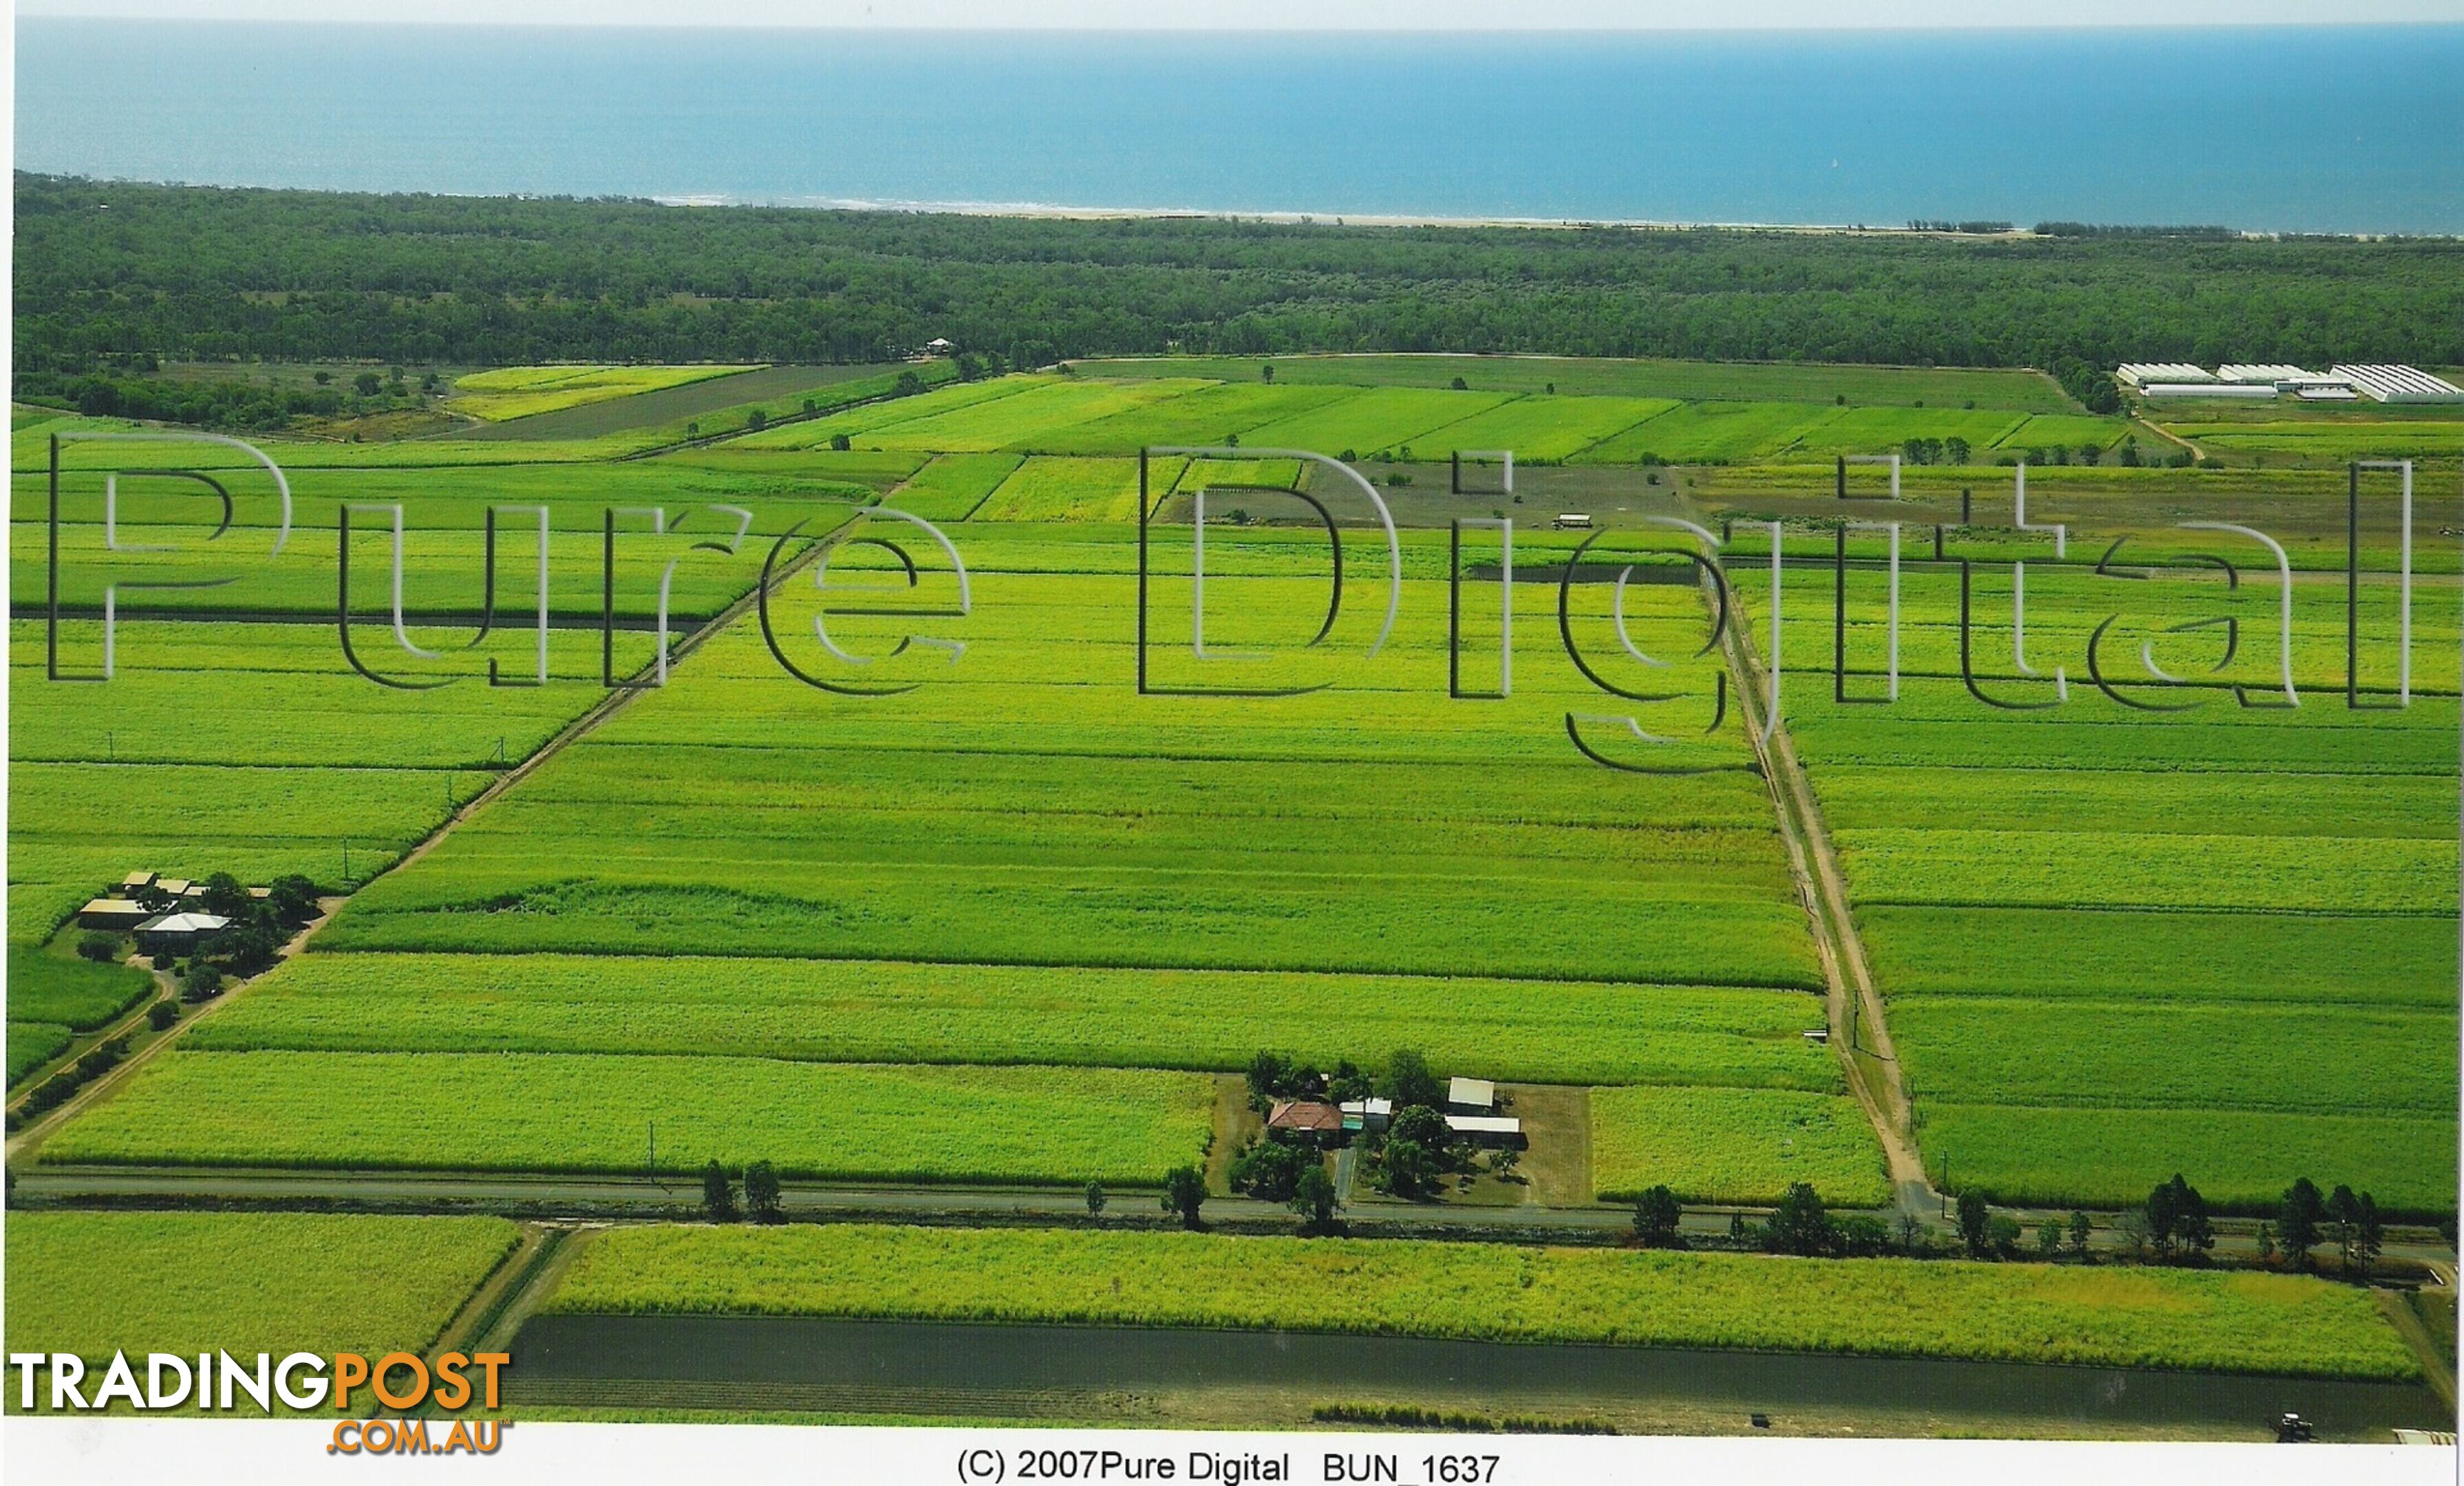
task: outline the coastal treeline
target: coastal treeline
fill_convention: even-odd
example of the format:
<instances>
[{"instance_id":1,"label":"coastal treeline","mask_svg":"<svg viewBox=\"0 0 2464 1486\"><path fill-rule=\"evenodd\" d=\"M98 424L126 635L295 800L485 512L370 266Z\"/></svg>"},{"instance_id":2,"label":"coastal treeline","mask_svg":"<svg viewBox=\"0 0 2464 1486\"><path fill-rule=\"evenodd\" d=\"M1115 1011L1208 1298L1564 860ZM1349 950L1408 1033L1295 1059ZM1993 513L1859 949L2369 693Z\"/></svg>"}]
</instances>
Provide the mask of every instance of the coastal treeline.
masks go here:
<instances>
[{"instance_id":1,"label":"coastal treeline","mask_svg":"<svg viewBox=\"0 0 2464 1486\"><path fill-rule=\"evenodd\" d=\"M356 361L412 365L606 361L863 361L903 354L938 336L1017 365L1102 353L1433 350L1990 366L2108 365L2123 359L2464 362L2464 241L2255 240L2159 232L1964 239L1925 234L1718 229L1387 228L1182 218L1097 221L661 205L640 201L380 195L105 183L17 174L14 366L28 385L99 371L143 369L143 359Z\"/></svg>"}]
</instances>

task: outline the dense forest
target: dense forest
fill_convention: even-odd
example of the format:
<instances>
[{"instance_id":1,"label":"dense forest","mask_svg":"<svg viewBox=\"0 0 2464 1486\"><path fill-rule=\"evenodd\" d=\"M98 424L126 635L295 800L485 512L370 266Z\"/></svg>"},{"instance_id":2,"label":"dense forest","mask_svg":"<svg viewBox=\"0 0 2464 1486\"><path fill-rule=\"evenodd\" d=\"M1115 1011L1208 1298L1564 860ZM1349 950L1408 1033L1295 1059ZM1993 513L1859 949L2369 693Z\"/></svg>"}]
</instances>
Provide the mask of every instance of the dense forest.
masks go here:
<instances>
[{"instance_id":1,"label":"dense forest","mask_svg":"<svg viewBox=\"0 0 2464 1486\"><path fill-rule=\"evenodd\" d=\"M2249 240L2181 232L2081 232L2008 238L1722 229L1371 228L1190 218L1090 221L660 205L636 201L377 195L114 184L17 174L14 366L27 385L173 359L359 360L396 364L512 364L548 360L866 361L905 353L935 336L1021 365L1097 353L1430 350L1995 366L2151 360L2464 362L2464 241Z\"/></svg>"}]
</instances>

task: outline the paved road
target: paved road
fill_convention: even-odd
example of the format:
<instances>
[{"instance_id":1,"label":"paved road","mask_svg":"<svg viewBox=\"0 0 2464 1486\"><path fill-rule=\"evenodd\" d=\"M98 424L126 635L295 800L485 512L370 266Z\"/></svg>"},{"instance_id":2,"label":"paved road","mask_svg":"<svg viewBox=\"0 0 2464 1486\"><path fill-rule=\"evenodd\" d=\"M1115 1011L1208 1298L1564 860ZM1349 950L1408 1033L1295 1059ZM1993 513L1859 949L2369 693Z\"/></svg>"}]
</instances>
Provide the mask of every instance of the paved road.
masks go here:
<instances>
[{"instance_id":1,"label":"paved road","mask_svg":"<svg viewBox=\"0 0 2464 1486\"><path fill-rule=\"evenodd\" d=\"M449 1174L49 1167L19 1170L14 1188L17 1197L76 1202L146 1200L316 1205L344 1203L417 1208L499 1210L530 1216L604 1216L617 1208L648 1216L680 1216L700 1212L699 1182L689 1176L657 1183L636 1178L550 1177ZM1084 1197L1075 1191L1011 1189L790 1187L781 1195L789 1212L992 1218L1017 1215L1066 1216L1085 1214ZM1376 1201L1353 1203L1343 1213L1353 1228L1457 1226L1495 1230L1540 1229L1600 1233L1629 1231L1632 1213L1624 1208L1431 1207ZM1213 1221L1297 1223L1287 1208L1253 1199L1215 1197L1203 1212ZM1110 1211L1116 1214L1158 1211L1152 1191L1113 1192ZM1727 1231L1726 1212L1688 1213L1687 1229L1707 1234Z\"/></svg>"}]
</instances>

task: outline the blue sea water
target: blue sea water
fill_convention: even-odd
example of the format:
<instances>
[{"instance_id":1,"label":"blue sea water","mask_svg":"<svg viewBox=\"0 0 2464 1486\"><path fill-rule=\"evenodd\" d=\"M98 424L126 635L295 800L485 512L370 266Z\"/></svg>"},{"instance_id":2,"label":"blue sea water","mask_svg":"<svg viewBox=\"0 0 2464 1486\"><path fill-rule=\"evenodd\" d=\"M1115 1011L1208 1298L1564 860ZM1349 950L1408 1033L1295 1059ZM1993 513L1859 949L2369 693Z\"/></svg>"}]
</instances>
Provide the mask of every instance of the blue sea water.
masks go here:
<instances>
[{"instance_id":1,"label":"blue sea water","mask_svg":"<svg viewBox=\"0 0 2464 1486\"><path fill-rule=\"evenodd\" d=\"M17 166L110 178L462 193L609 194L783 203L957 204L1448 217L1896 225L1917 218L2219 224L2254 230L2464 233L2464 25L2005 32L1440 35L1001 33L590 30L28 20L17 29Z\"/></svg>"}]
</instances>

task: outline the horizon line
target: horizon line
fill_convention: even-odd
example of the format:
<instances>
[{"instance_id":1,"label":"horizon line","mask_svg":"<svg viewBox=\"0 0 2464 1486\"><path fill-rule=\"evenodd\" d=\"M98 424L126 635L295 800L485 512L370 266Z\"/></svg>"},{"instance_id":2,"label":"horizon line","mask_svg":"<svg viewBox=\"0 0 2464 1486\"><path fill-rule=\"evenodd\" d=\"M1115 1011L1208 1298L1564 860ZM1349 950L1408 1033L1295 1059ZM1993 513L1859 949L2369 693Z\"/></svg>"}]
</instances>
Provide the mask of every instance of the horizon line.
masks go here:
<instances>
[{"instance_id":1,"label":"horizon line","mask_svg":"<svg viewBox=\"0 0 2464 1486\"><path fill-rule=\"evenodd\" d=\"M2204 33L2464 28L2464 16L2267 19L2103 18L2089 20L2032 19L1955 21L1882 20L1826 25L1748 20L1726 25L1549 23L1445 23L1416 25L1177 23L1169 20L1141 25L1093 25L1063 21L1001 24L905 19L890 23L825 17L807 20L781 17L660 19L603 15L584 17L477 14L432 17L351 14L325 16L83 11L47 9L38 4L17 8L18 21L114 24L588 31L800 32L908 35L1261 36L1513 36L1977 34L2192 32Z\"/></svg>"}]
</instances>

